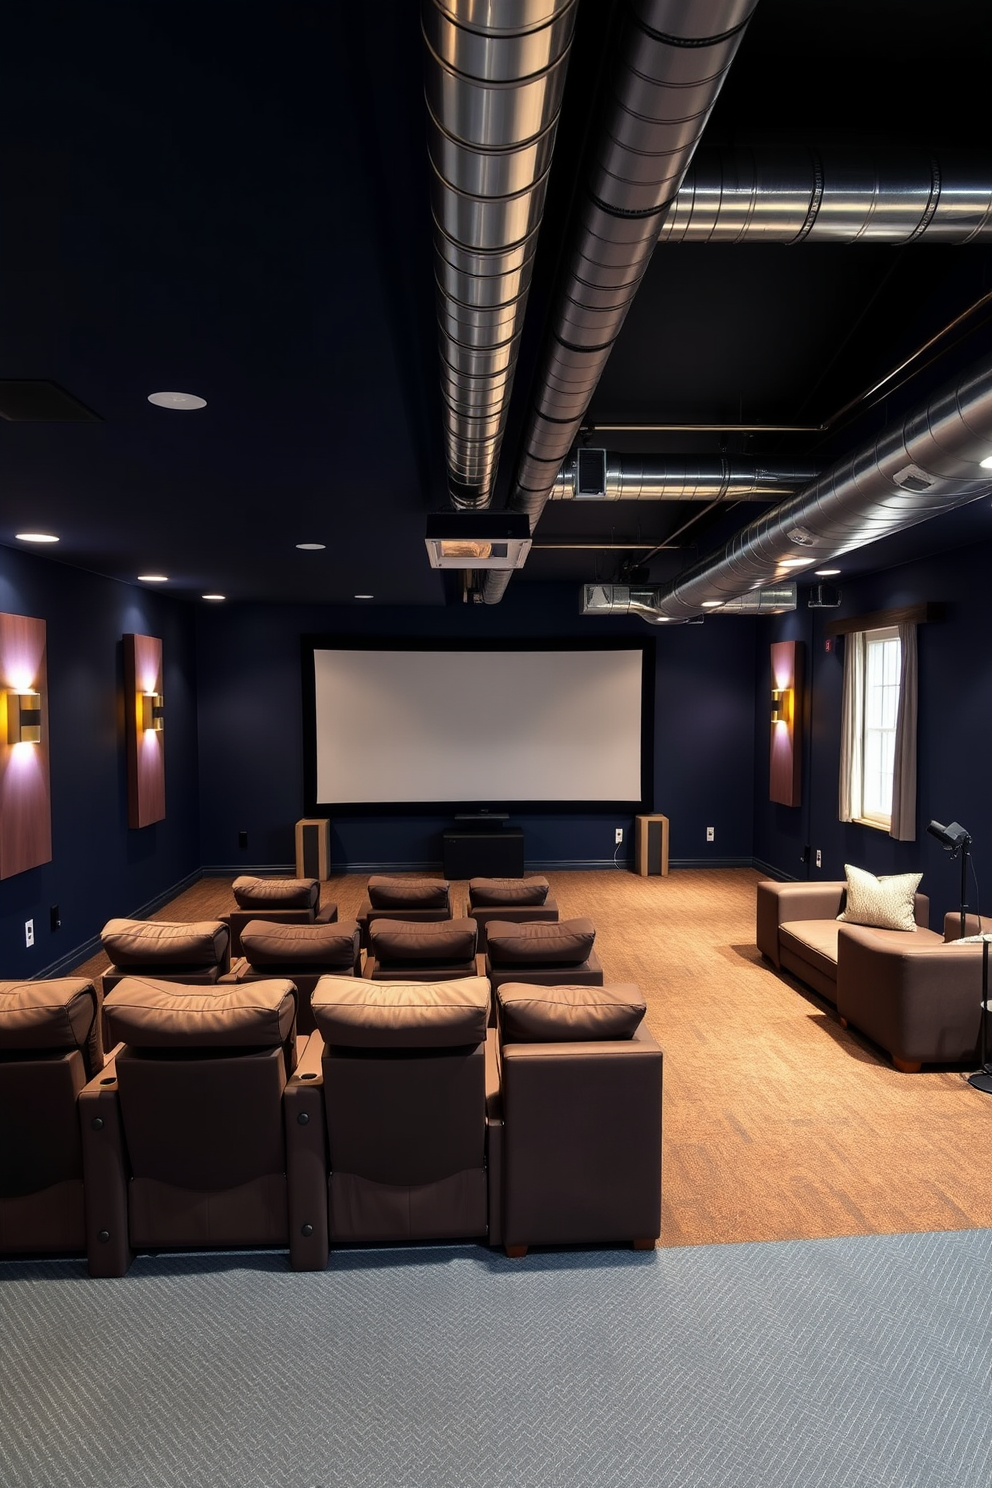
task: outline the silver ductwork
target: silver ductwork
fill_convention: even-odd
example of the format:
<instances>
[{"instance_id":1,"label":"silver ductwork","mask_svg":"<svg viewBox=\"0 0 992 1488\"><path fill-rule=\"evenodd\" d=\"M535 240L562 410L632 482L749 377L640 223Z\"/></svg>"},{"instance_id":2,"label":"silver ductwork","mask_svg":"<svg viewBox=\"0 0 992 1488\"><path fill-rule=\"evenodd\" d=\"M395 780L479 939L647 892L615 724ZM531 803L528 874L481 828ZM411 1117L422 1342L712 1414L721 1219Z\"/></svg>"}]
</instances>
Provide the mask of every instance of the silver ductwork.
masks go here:
<instances>
[{"instance_id":1,"label":"silver ductwork","mask_svg":"<svg viewBox=\"0 0 992 1488\"><path fill-rule=\"evenodd\" d=\"M661 227L658 244L772 242L791 244L805 242L907 244L920 241L960 244L992 241L992 183L988 167L944 157L937 159L923 152L858 159L840 153L788 147L712 149L702 148L695 155L676 198Z\"/></svg>"},{"instance_id":2,"label":"silver ductwork","mask_svg":"<svg viewBox=\"0 0 992 1488\"><path fill-rule=\"evenodd\" d=\"M603 501L702 502L748 500L776 500L802 489L820 474L820 466L809 462L758 463L744 459L718 457L633 457L600 450L583 450L563 463L549 495L549 500Z\"/></svg>"},{"instance_id":3,"label":"silver ductwork","mask_svg":"<svg viewBox=\"0 0 992 1488\"><path fill-rule=\"evenodd\" d=\"M490 502L508 406L560 108L577 0L424 0L422 25L428 54L426 90L432 185L442 393L450 496L456 507L485 507Z\"/></svg>"},{"instance_id":4,"label":"silver ductwork","mask_svg":"<svg viewBox=\"0 0 992 1488\"><path fill-rule=\"evenodd\" d=\"M675 618L660 607L659 600L665 591L657 589L616 585L588 584L583 587L581 614L597 616L635 615L655 624L671 622ZM718 604L706 611L710 614L759 615L779 614L795 610L797 603L797 584L793 581L766 587ZM680 617L684 622L691 617Z\"/></svg>"},{"instance_id":5,"label":"silver ductwork","mask_svg":"<svg viewBox=\"0 0 992 1488\"><path fill-rule=\"evenodd\" d=\"M992 457L992 357L936 392L929 400L875 440L834 464L802 493L774 507L736 535L726 546L688 569L673 582L652 592L653 615L681 619L698 616L714 602L736 601L753 590L784 581L792 570L810 568L992 493L992 469L983 468L981 462Z\"/></svg>"},{"instance_id":6,"label":"silver ductwork","mask_svg":"<svg viewBox=\"0 0 992 1488\"><path fill-rule=\"evenodd\" d=\"M523 452L508 502L512 510L527 512L533 529L573 440L656 244L662 215L676 194L758 0L632 0L622 31L602 127L596 132L580 198L578 227L572 243L537 382L538 391L523 437ZM508 577L489 573L482 589L485 602L499 602Z\"/></svg>"}]
</instances>

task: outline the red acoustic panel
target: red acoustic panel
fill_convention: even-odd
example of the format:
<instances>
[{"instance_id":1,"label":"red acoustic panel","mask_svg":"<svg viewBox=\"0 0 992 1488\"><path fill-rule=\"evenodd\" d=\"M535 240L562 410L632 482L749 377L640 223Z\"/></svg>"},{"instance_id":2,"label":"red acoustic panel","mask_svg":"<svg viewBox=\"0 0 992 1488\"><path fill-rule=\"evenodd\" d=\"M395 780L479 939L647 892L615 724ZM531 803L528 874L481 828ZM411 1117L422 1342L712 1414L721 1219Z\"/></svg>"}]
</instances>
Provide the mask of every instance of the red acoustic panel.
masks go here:
<instances>
[{"instance_id":1,"label":"red acoustic panel","mask_svg":"<svg viewBox=\"0 0 992 1488\"><path fill-rule=\"evenodd\" d=\"M124 638L124 711L127 759L128 797L128 825L132 828L140 828L165 818L165 781L164 728L161 724L161 712L152 706L152 699L157 697L157 709L162 709L163 677L162 643L159 638L125 633ZM151 726L153 712L157 726Z\"/></svg>"},{"instance_id":2,"label":"red acoustic panel","mask_svg":"<svg viewBox=\"0 0 992 1488\"><path fill-rule=\"evenodd\" d=\"M46 625L44 620L0 613L0 689L3 693L3 717L0 732L0 880L52 860L49 758ZM9 742L7 713L15 707L10 694L37 694L37 710L40 714L40 742Z\"/></svg>"},{"instance_id":3,"label":"red acoustic panel","mask_svg":"<svg viewBox=\"0 0 992 1488\"><path fill-rule=\"evenodd\" d=\"M771 801L790 806L799 806L801 802L802 707L803 687L803 643L798 641L785 641L771 644L771 686L781 697L783 716L771 722L769 791Z\"/></svg>"}]
</instances>

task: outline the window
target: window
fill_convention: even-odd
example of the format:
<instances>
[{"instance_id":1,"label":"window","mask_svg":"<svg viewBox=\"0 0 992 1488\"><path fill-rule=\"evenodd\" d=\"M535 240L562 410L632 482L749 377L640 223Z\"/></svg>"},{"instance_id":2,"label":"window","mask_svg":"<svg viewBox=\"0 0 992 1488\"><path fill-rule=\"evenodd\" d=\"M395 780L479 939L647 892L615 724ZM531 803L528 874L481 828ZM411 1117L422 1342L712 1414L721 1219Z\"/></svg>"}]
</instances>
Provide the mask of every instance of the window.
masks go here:
<instances>
[{"instance_id":1,"label":"window","mask_svg":"<svg viewBox=\"0 0 992 1488\"><path fill-rule=\"evenodd\" d=\"M901 645L897 631L892 629L856 633L864 646L864 678L862 714L862 761L861 819L873 825L889 829L891 822L893 775L900 681Z\"/></svg>"},{"instance_id":2,"label":"window","mask_svg":"<svg viewBox=\"0 0 992 1488\"><path fill-rule=\"evenodd\" d=\"M915 839L916 673L915 625L905 625L849 632L845 651L839 818L876 827L903 841Z\"/></svg>"}]
</instances>

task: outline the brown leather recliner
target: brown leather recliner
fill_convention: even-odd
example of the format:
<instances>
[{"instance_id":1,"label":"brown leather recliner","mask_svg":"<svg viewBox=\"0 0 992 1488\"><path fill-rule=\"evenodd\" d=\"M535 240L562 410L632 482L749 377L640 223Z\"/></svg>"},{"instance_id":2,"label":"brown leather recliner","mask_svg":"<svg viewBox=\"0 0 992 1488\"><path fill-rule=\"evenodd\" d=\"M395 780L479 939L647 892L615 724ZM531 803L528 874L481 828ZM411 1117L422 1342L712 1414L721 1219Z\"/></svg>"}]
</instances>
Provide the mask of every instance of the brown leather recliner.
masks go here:
<instances>
[{"instance_id":1,"label":"brown leather recliner","mask_svg":"<svg viewBox=\"0 0 992 1488\"><path fill-rule=\"evenodd\" d=\"M337 921L327 924L300 924L253 920L247 923L241 933L243 955L232 966L231 973L221 980L225 983L288 978L297 989L297 1029L300 1034L311 1034L315 1027L309 1003L321 975L356 976L361 973L358 924L354 920Z\"/></svg>"},{"instance_id":2,"label":"brown leather recliner","mask_svg":"<svg viewBox=\"0 0 992 1488\"><path fill-rule=\"evenodd\" d=\"M594 950L595 930L591 920L582 917L550 923L521 924L492 920L487 927L488 950L484 968L495 992L505 982L526 982L547 985L564 983L602 986L603 968Z\"/></svg>"},{"instance_id":3,"label":"brown leather recliner","mask_svg":"<svg viewBox=\"0 0 992 1488\"><path fill-rule=\"evenodd\" d=\"M115 917L106 923L101 934L103 948L112 963L101 979L104 997L125 977L149 977L161 981L175 981L198 985L215 983L230 970L230 932L224 921L180 922L146 921Z\"/></svg>"},{"instance_id":4,"label":"brown leather recliner","mask_svg":"<svg viewBox=\"0 0 992 1488\"><path fill-rule=\"evenodd\" d=\"M478 931L476 921L470 918L460 918L437 922L426 922L374 919L369 926L369 953L364 974L373 981L410 980L435 981L473 976L477 973L476 955Z\"/></svg>"},{"instance_id":5,"label":"brown leather recliner","mask_svg":"<svg viewBox=\"0 0 992 1488\"><path fill-rule=\"evenodd\" d=\"M127 1270L136 1249L146 1247L281 1246L290 1241L282 1095L295 1063L295 992L285 979L208 988L128 977L109 994L103 1007L110 1037L124 1044L79 1095L87 1205L86 1245L91 1276L119 1276Z\"/></svg>"},{"instance_id":6,"label":"brown leather recliner","mask_svg":"<svg viewBox=\"0 0 992 1488\"><path fill-rule=\"evenodd\" d=\"M479 952L486 951L486 928L489 922L494 920L519 923L554 922L559 919L558 905L550 895L550 884L545 876L526 872L521 878L472 878L468 884L467 914L476 920L479 927Z\"/></svg>"},{"instance_id":7,"label":"brown leather recliner","mask_svg":"<svg viewBox=\"0 0 992 1488\"><path fill-rule=\"evenodd\" d=\"M0 981L0 1151L0 1253L81 1251L85 1244L84 1184L77 1101L84 1084L101 1070L103 1062L97 994L92 980L69 978L44 981Z\"/></svg>"},{"instance_id":8,"label":"brown leather recliner","mask_svg":"<svg viewBox=\"0 0 992 1488\"><path fill-rule=\"evenodd\" d=\"M445 880L399 875L373 875L368 879L367 892L356 917L361 928L363 949L369 948L368 931L369 925L374 919L389 919L407 921L436 922L451 919L452 913L449 882Z\"/></svg>"},{"instance_id":9,"label":"brown leather recliner","mask_svg":"<svg viewBox=\"0 0 992 1488\"><path fill-rule=\"evenodd\" d=\"M336 903L320 904L320 883L319 879L276 878L242 875L235 879L231 887L238 907L223 917L230 928L232 956L242 954L242 931L253 919L294 924L330 924L337 920L338 909Z\"/></svg>"},{"instance_id":10,"label":"brown leather recliner","mask_svg":"<svg viewBox=\"0 0 992 1488\"><path fill-rule=\"evenodd\" d=\"M645 1005L636 984L542 986L507 982L497 992L503 1130L502 1234L508 1255L523 1255L529 1246L620 1241L650 1249L661 1230L662 1051L642 1021Z\"/></svg>"},{"instance_id":11,"label":"brown leather recliner","mask_svg":"<svg viewBox=\"0 0 992 1488\"><path fill-rule=\"evenodd\" d=\"M314 992L313 1009L318 1029L287 1092L287 1138L291 1185L298 1208L291 1222L314 1225L322 1191L324 1236L312 1235L313 1265L326 1258L328 1243L469 1238L491 1235L490 1193L499 1187L499 1140L489 1145L487 1103L497 1086L495 1030L488 1030L489 987L480 976L442 982L372 984L365 980L325 977Z\"/></svg>"}]
</instances>

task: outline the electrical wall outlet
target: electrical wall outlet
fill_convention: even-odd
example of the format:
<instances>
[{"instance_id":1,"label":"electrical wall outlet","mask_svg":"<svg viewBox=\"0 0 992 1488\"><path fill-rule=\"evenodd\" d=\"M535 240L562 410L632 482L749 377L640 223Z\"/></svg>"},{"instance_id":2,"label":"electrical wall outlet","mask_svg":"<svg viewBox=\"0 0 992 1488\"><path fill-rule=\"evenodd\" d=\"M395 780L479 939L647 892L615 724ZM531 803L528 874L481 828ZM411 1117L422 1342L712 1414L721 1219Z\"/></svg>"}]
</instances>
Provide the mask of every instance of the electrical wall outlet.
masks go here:
<instances>
[{"instance_id":1,"label":"electrical wall outlet","mask_svg":"<svg viewBox=\"0 0 992 1488\"><path fill-rule=\"evenodd\" d=\"M819 869L822 865L822 855L821 850L817 849L815 855L815 866Z\"/></svg>"},{"instance_id":2,"label":"electrical wall outlet","mask_svg":"<svg viewBox=\"0 0 992 1488\"><path fill-rule=\"evenodd\" d=\"M615 829L615 843L618 845L623 842L624 832L623 828L619 827Z\"/></svg>"},{"instance_id":3,"label":"electrical wall outlet","mask_svg":"<svg viewBox=\"0 0 992 1488\"><path fill-rule=\"evenodd\" d=\"M245 830L240 830L238 834L238 842L239 850L246 850L248 846L248 832Z\"/></svg>"},{"instance_id":4,"label":"electrical wall outlet","mask_svg":"<svg viewBox=\"0 0 992 1488\"><path fill-rule=\"evenodd\" d=\"M715 840L715 828L709 825L706 829L706 842L712 842Z\"/></svg>"},{"instance_id":5,"label":"electrical wall outlet","mask_svg":"<svg viewBox=\"0 0 992 1488\"><path fill-rule=\"evenodd\" d=\"M25 937L25 944L28 949L34 945L34 924L33 919L29 919L24 923Z\"/></svg>"},{"instance_id":6,"label":"electrical wall outlet","mask_svg":"<svg viewBox=\"0 0 992 1488\"><path fill-rule=\"evenodd\" d=\"M58 931L61 927L60 907L56 904L50 907L50 929L53 933Z\"/></svg>"}]
</instances>

